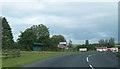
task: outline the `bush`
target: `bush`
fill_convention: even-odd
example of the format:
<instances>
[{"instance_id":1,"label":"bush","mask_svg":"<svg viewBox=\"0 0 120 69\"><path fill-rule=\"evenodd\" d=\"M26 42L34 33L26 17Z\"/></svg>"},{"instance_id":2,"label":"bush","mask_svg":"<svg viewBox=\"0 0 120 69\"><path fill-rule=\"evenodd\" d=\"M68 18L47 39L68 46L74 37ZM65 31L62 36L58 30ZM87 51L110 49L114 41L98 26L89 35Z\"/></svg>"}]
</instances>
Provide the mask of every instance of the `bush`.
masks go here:
<instances>
[{"instance_id":1,"label":"bush","mask_svg":"<svg viewBox=\"0 0 120 69\"><path fill-rule=\"evenodd\" d=\"M116 56L120 58L120 53L117 53Z\"/></svg>"}]
</instances>

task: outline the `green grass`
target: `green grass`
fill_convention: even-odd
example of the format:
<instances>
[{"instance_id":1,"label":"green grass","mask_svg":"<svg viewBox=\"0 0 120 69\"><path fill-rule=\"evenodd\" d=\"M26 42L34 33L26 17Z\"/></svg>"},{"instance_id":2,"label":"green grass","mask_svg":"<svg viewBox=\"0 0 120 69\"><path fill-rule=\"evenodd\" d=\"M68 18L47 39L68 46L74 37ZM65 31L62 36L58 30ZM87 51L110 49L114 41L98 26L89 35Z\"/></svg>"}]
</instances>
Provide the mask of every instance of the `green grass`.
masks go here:
<instances>
[{"instance_id":1,"label":"green grass","mask_svg":"<svg viewBox=\"0 0 120 69\"><path fill-rule=\"evenodd\" d=\"M2 68L2 55L0 50L0 68Z\"/></svg>"},{"instance_id":2,"label":"green grass","mask_svg":"<svg viewBox=\"0 0 120 69\"><path fill-rule=\"evenodd\" d=\"M120 57L120 53L117 53L116 55L119 59Z\"/></svg>"},{"instance_id":3,"label":"green grass","mask_svg":"<svg viewBox=\"0 0 120 69\"><path fill-rule=\"evenodd\" d=\"M0 55L0 68L2 68L2 57Z\"/></svg>"},{"instance_id":4,"label":"green grass","mask_svg":"<svg viewBox=\"0 0 120 69\"><path fill-rule=\"evenodd\" d=\"M116 44L115 47L118 47L120 50L120 44Z\"/></svg>"},{"instance_id":5,"label":"green grass","mask_svg":"<svg viewBox=\"0 0 120 69\"><path fill-rule=\"evenodd\" d=\"M21 57L11 58L6 58L8 59L3 58L2 61L2 67L21 67L28 64L32 63L39 60L45 59L51 57L59 56L71 54L75 54L72 52L49 52L45 53L35 52L21 52Z\"/></svg>"}]
</instances>

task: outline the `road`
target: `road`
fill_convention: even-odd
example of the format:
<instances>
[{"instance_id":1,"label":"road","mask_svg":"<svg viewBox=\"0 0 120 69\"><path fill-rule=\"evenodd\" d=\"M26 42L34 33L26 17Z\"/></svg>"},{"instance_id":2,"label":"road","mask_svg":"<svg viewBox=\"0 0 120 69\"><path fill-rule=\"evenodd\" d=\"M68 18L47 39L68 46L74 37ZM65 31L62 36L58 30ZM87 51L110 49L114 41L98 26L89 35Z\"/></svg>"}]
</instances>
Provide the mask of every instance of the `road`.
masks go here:
<instances>
[{"instance_id":1,"label":"road","mask_svg":"<svg viewBox=\"0 0 120 69\"><path fill-rule=\"evenodd\" d=\"M106 68L111 69L118 69L118 59L119 58L115 57L114 53L106 52L98 53L100 52L91 53L87 53L83 52L85 53L73 54L75 55L69 55L57 57L47 59L39 61L36 62L26 66L24 67L65 67L63 68L68 67L78 68L81 69L79 68L84 69L82 68L89 69L108 69Z\"/></svg>"}]
</instances>

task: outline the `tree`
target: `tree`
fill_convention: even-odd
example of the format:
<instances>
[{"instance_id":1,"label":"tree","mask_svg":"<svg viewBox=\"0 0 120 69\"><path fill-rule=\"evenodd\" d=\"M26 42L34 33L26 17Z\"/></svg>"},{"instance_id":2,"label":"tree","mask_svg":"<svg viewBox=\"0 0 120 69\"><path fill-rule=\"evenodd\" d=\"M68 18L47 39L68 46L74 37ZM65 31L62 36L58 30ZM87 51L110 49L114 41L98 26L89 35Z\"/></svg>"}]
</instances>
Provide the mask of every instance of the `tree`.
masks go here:
<instances>
[{"instance_id":1,"label":"tree","mask_svg":"<svg viewBox=\"0 0 120 69\"><path fill-rule=\"evenodd\" d=\"M109 45L109 43L107 39L105 39L104 45L107 47L109 47L108 43Z\"/></svg>"},{"instance_id":2,"label":"tree","mask_svg":"<svg viewBox=\"0 0 120 69\"><path fill-rule=\"evenodd\" d=\"M112 36L109 40L105 39L106 40L102 39L99 41L99 45L102 47L114 47L115 46L115 42L113 37Z\"/></svg>"},{"instance_id":3,"label":"tree","mask_svg":"<svg viewBox=\"0 0 120 69\"><path fill-rule=\"evenodd\" d=\"M50 34L49 35L49 30L48 29L45 25L41 24L39 25L33 25L31 28L33 32L34 33L35 33L37 38L37 42L41 42L42 43L44 39L48 38Z\"/></svg>"},{"instance_id":4,"label":"tree","mask_svg":"<svg viewBox=\"0 0 120 69\"><path fill-rule=\"evenodd\" d=\"M2 49L13 49L14 48L14 44L12 32L10 26L7 21L5 17L3 17L2 20Z\"/></svg>"},{"instance_id":5,"label":"tree","mask_svg":"<svg viewBox=\"0 0 120 69\"><path fill-rule=\"evenodd\" d=\"M104 39L101 39L99 42L100 47L104 47Z\"/></svg>"},{"instance_id":6,"label":"tree","mask_svg":"<svg viewBox=\"0 0 120 69\"><path fill-rule=\"evenodd\" d=\"M20 46L23 46L21 48L24 50L32 50L32 47L34 43L36 40L35 32L34 34L31 28L30 30L29 28L27 29L23 32L21 32L21 34L18 39L18 44L19 42Z\"/></svg>"},{"instance_id":7,"label":"tree","mask_svg":"<svg viewBox=\"0 0 120 69\"><path fill-rule=\"evenodd\" d=\"M85 44L88 45L89 45L89 40L85 40Z\"/></svg>"},{"instance_id":8,"label":"tree","mask_svg":"<svg viewBox=\"0 0 120 69\"><path fill-rule=\"evenodd\" d=\"M66 42L65 38L63 37L65 36L59 35L53 35L51 38L52 43L52 47L50 47L54 50L58 50L58 46L59 42Z\"/></svg>"},{"instance_id":9,"label":"tree","mask_svg":"<svg viewBox=\"0 0 120 69\"><path fill-rule=\"evenodd\" d=\"M48 28L44 25L42 24L38 25L34 25L30 28L26 29L23 33L22 31L21 34L18 39L18 43L22 45L20 46L25 46L22 48L25 48L27 50L32 50L32 47L34 43L42 43L44 47L44 50L50 46L49 43L50 43L49 40L50 39L49 36L50 35L49 32Z\"/></svg>"},{"instance_id":10,"label":"tree","mask_svg":"<svg viewBox=\"0 0 120 69\"><path fill-rule=\"evenodd\" d=\"M109 47L114 47L115 46L115 42L113 37L112 36L109 40Z\"/></svg>"},{"instance_id":11,"label":"tree","mask_svg":"<svg viewBox=\"0 0 120 69\"><path fill-rule=\"evenodd\" d=\"M72 48L72 41L70 39L69 43L68 47L69 45L69 48Z\"/></svg>"},{"instance_id":12,"label":"tree","mask_svg":"<svg viewBox=\"0 0 120 69\"><path fill-rule=\"evenodd\" d=\"M2 17L0 17L0 53L2 50Z\"/></svg>"},{"instance_id":13,"label":"tree","mask_svg":"<svg viewBox=\"0 0 120 69\"><path fill-rule=\"evenodd\" d=\"M33 25L31 28L34 33L35 33L37 41L36 39L37 44L38 43L42 43L44 47L44 50L48 50L50 46L50 39L49 35L50 37L49 31L49 27L48 29L45 25L41 24L39 25Z\"/></svg>"}]
</instances>

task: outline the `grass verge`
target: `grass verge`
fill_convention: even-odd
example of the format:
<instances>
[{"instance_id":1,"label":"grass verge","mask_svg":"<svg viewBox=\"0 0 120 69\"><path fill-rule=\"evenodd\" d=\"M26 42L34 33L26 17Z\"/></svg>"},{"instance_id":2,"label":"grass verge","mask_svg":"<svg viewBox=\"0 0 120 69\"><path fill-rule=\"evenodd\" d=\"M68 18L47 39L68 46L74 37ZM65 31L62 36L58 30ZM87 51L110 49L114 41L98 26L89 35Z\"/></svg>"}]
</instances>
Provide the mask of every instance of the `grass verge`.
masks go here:
<instances>
[{"instance_id":1,"label":"grass verge","mask_svg":"<svg viewBox=\"0 0 120 69\"><path fill-rule=\"evenodd\" d=\"M74 54L74 52L41 52L43 53L39 52L31 52L23 51L25 52L21 52L21 56L20 57L12 58L6 58L8 59L2 58L2 67L23 67L23 66L37 61L40 60L46 59L46 58L60 56L65 55Z\"/></svg>"},{"instance_id":2,"label":"grass verge","mask_svg":"<svg viewBox=\"0 0 120 69\"><path fill-rule=\"evenodd\" d=\"M120 57L120 53L117 53L116 55L119 59Z\"/></svg>"}]
</instances>

